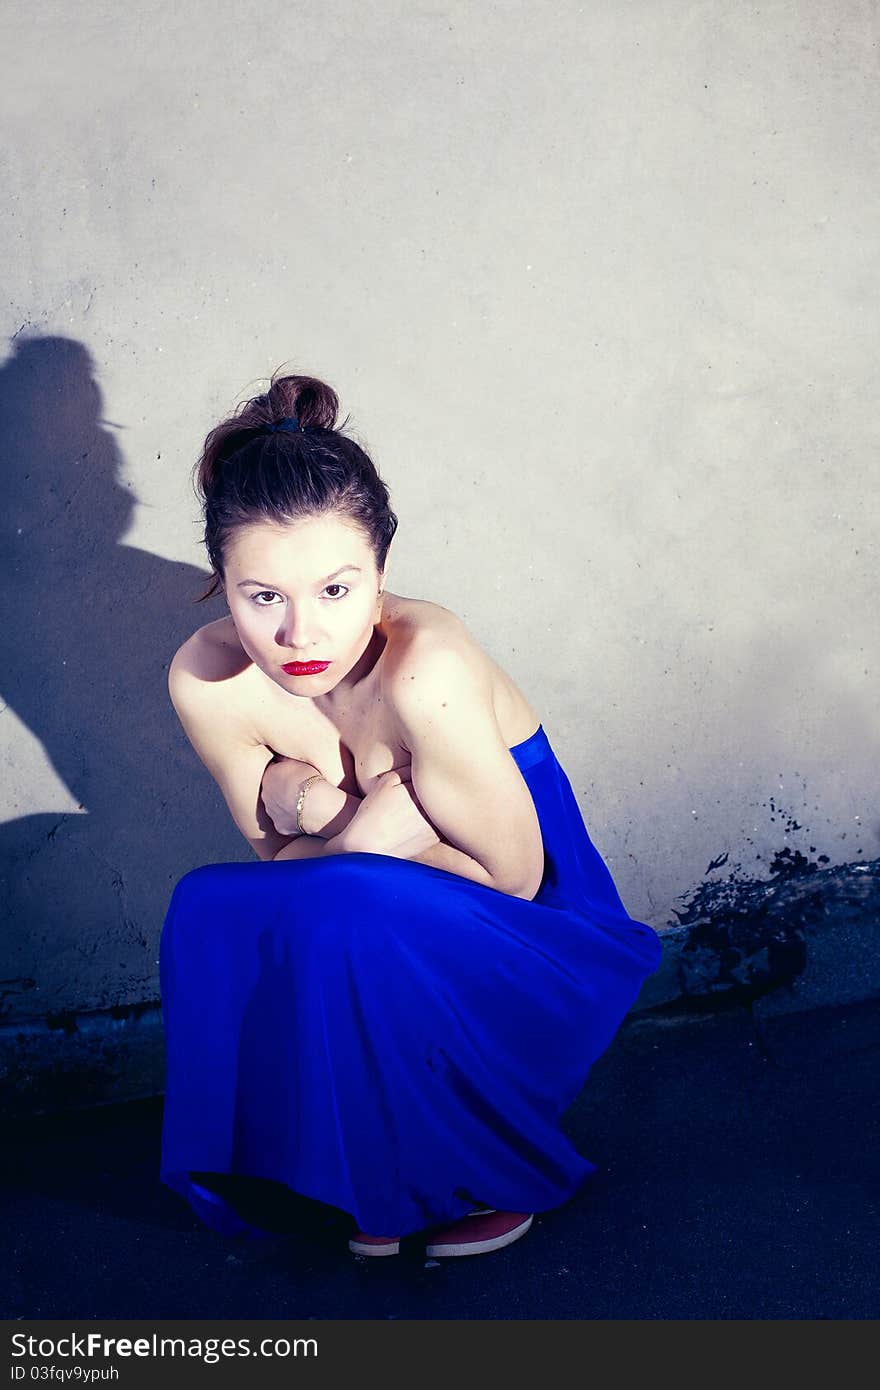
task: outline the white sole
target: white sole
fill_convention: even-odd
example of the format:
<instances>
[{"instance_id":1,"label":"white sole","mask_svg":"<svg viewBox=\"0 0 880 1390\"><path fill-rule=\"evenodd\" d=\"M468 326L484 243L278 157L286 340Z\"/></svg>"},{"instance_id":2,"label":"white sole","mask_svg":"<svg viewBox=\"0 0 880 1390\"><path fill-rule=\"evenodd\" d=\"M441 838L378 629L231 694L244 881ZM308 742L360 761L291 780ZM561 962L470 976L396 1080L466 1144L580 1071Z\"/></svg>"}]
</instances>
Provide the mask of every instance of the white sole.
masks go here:
<instances>
[{"instance_id":1,"label":"white sole","mask_svg":"<svg viewBox=\"0 0 880 1390\"><path fill-rule=\"evenodd\" d=\"M348 1241L350 1251L354 1253L372 1257L388 1255L394 1255L399 1253L399 1240L387 1244L377 1245L370 1243L360 1242L353 1238ZM495 1209L484 1207L472 1210L466 1215L485 1215L494 1213ZM509 1243L505 1239L502 1243Z\"/></svg>"},{"instance_id":2,"label":"white sole","mask_svg":"<svg viewBox=\"0 0 880 1390\"><path fill-rule=\"evenodd\" d=\"M426 1247L426 1256L440 1258L485 1253L502 1248L517 1240L527 1232L533 1223L533 1215L529 1215L525 1220L508 1232L484 1241L458 1244L439 1243L435 1244L429 1243Z\"/></svg>"},{"instance_id":3,"label":"white sole","mask_svg":"<svg viewBox=\"0 0 880 1390\"><path fill-rule=\"evenodd\" d=\"M360 1242L353 1238L348 1241L350 1251L355 1253L373 1257L379 1257L389 1255L395 1255L399 1253L399 1241L394 1241L387 1244L377 1245Z\"/></svg>"}]
</instances>

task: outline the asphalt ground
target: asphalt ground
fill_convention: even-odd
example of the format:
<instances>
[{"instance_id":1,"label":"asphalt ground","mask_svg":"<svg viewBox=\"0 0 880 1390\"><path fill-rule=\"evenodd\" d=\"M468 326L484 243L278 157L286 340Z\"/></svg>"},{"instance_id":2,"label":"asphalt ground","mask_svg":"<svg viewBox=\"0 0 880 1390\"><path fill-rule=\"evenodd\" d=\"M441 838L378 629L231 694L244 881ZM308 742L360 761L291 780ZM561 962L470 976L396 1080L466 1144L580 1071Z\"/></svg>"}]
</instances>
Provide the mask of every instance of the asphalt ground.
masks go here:
<instances>
[{"instance_id":1,"label":"asphalt ground","mask_svg":"<svg viewBox=\"0 0 880 1390\"><path fill-rule=\"evenodd\" d=\"M880 1247L880 999L831 1009L777 1016L757 1027L747 1006L695 1017L637 1017L627 1020L564 1119L563 1128L599 1169L567 1206L538 1215L524 1239L488 1255L427 1261L422 1236L408 1237L398 1257L367 1259L349 1253L350 1215L268 1183L243 1183L240 1210L256 1222L267 1200L286 1233L263 1243L221 1238L200 1224L186 1203L158 1181L163 1097L33 1119L8 1125L0 1168L3 1208L0 1241L0 1313L6 1319L287 1319L873 1319L880 1315L877 1251Z\"/></svg>"}]
</instances>

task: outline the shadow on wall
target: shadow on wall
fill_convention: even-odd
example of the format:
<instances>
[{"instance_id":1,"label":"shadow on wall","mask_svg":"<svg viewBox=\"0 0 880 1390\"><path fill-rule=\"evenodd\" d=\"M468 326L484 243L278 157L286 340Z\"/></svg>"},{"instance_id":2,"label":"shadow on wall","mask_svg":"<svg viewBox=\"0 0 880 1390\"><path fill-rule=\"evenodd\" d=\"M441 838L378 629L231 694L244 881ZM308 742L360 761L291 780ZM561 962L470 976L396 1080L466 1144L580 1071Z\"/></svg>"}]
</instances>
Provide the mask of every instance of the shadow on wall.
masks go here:
<instances>
[{"instance_id":1,"label":"shadow on wall","mask_svg":"<svg viewBox=\"0 0 880 1390\"><path fill-rule=\"evenodd\" d=\"M158 940L165 909L176 879L197 863L251 858L178 724L167 693L167 667L176 649L192 631L226 612L221 598L194 605L209 573L123 544L136 502L121 479L122 456L113 432L124 427L105 420L93 360L81 343L55 336L18 341L0 372L0 410L3 419L2 622L4 703L42 744L53 769L77 805L69 812L23 814L0 827L0 906L5 924L0 962L0 1024L157 998L158 994ZM8 814L33 806L46 795L42 787L26 788ZM7 765L15 765L15 748L6 753Z\"/></svg>"}]
</instances>

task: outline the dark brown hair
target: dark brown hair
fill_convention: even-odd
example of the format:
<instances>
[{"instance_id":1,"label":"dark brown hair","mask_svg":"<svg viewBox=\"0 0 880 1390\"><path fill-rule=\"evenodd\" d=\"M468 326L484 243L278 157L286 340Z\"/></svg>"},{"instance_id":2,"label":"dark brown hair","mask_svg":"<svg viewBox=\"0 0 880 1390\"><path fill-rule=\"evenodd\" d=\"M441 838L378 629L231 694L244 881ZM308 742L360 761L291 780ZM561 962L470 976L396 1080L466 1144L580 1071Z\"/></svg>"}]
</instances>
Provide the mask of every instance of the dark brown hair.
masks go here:
<instances>
[{"instance_id":1,"label":"dark brown hair","mask_svg":"<svg viewBox=\"0 0 880 1390\"><path fill-rule=\"evenodd\" d=\"M368 455L355 441L342 433L349 416L337 430L338 397L331 387L312 376L273 374L269 390L248 400L209 432L193 473L204 516L204 542L214 573L211 585L195 602L201 602L219 592L224 575L224 554L231 532L244 524L265 520L282 524L328 513L338 513L363 530L373 550L377 569L381 572L399 521L390 507L389 492ZM267 427L288 417L297 417L302 430L269 431Z\"/></svg>"}]
</instances>

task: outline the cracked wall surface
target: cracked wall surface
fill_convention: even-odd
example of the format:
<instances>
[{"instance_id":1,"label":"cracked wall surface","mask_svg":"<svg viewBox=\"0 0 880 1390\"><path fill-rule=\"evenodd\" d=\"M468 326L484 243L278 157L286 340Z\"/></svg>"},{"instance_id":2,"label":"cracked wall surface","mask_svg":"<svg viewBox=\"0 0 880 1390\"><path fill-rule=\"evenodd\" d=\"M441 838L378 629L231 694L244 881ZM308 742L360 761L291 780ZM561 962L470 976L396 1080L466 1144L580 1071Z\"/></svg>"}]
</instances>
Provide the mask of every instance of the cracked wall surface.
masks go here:
<instances>
[{"instance_id":1,"label":"cracked wall surface","mask_svg":"<svg viewBox=\"0 0 880 1390\"><path fill-rule=\"evenodd\" d=\"M67 16L21 7L0 90L9 138L2 222L9 246L3 307L0 733L0 1031L72 1038L86 1017L157 1003L159 933L175 881L197 864L254 858L175 719L165 688L169 659L188 633L226 610L193 602L208 578L189 473L206 431L282 362L329 379L389 485L401 525L391 553L390 588L455 610L535 705L629 911L666 935L668 964L642 997L646 1006L748 997L755 1004L874 981L878 814L876 385L876 7L868 3L770 6L562 3L542 18L455 2L429 13L380 2L356 20L341 0L327 4L305 50L298 25L236 25L234 68L224 10L167 12L146 38L139 13L84 3ZM205 169L224 171L206 205Z\"/></svg>"}]
</instances>

